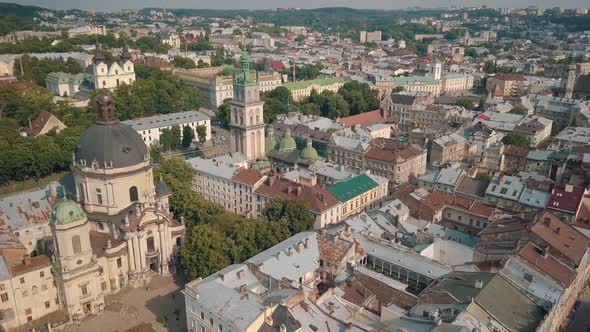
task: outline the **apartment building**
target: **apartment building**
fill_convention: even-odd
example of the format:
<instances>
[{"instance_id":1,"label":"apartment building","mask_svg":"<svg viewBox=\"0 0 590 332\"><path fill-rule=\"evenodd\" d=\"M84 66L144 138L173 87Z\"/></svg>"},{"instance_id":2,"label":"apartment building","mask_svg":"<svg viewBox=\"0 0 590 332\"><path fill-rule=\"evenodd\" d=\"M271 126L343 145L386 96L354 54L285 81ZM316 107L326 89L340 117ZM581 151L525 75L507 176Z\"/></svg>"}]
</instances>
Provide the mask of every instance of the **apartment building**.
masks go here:
<instances>
[{"instance_id":1,"label":"apartment building","mask_svg":"<svg viewBox=\"0 0 590 332\"><path fill-rule=\"evenodd\" d=\"M367 210L378 206L382 199L388 195L388 179L369 173L363 173L348 180L336 184L329 190L341 203L341 217L344 218Z\"/></svg>"},{"instance_id":2,"label":"apartment building","mask_svg":"<svg viewBox=\"0 0 590 332\"><path fill-rule=\"evenodd\" d=\"M294 101L300 101L310 96L312 91L316 91L317 93L321 93L324 91L329 91L337 93L340 88L344 85L344 81L340 78L318 78L320 79L291 82L282 85L289 90Z\"/></svg>"},{"instance_id":3,"label":"apartment building","mask_svg":"<svg viewBox=\"0 0 590 332\"><path fill-rule=\"evenodd\" d=\"M160 136L163 129L170 129L174 126L179 126L181 131L181 136L183 133L183 129L186 125L194 131L194 140L198 140L199 138L196 132L197 127L202 126L206 127L206 141L211 140L211 122L210 117L205 114L198 111L188 111L186 112L180 112L157 115L149 117L140 118L124 121L121 123L128 125L137 132L138 132L147 146L154 144L159 144Z\"/></svg>"},{"instance_id":4,"label":"apartment building","mask_svg":"<svg viewBox=\"0 0 590 332\"><path fill-rule=\"evenodd\" d=\"M390 189L401 184L408 182L411 177L417 177L426 173L427 161L427 150L417 145L412 145L402 144L393 140L379 138L374 140L371 145L365 156L365 168L373 174L386 178L390 181Z\"/></svg>"}]
</instances>

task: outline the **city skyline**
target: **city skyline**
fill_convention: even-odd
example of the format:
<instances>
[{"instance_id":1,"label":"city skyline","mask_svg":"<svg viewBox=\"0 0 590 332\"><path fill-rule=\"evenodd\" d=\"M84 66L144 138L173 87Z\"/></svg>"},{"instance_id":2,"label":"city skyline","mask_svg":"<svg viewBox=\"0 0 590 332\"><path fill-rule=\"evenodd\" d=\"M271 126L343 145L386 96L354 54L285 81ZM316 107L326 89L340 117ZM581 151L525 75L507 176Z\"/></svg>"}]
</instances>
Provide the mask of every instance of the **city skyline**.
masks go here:
<instances>
[{"instance_id":1,"label":"city skyline","mask_svg":"<svg viewBox=\"0 0 590 332\"><path fill-rule=\"evenodd\" d=\"M315 1L305 0L301 1L285 0L276 1L272 0L253 0L246 3L233 0L221 0L213 2L194 2L186 0L159 1L147 0L134 0L123 2L111 0L102 1L98 3L94 2L83 2L71 0L18 0L13 3L24 5L31 5L44 7L52 9L74 9L108 11L115 11L127 8L138 9L150 7L163 8L223 9L272 9L285 7L290 8L301 8L308 9L326 7L348 7L358 9L382 9L386 10L405 9L411 7L438 8L454 6L459 7L466 7L486 5L493 8L502 7L522 7L535 6L543 8L561 7L566 8L575 8L587 6L587 2L582 0L568 0L564 1L554 0L519 0L515 1L503 0L493 2L474 0L443 0L439 1L431 0L419 0L412 2L410 7L406 1L369 0L360 2L353 0L323 0Z\"/></svg>"}]
</instances>

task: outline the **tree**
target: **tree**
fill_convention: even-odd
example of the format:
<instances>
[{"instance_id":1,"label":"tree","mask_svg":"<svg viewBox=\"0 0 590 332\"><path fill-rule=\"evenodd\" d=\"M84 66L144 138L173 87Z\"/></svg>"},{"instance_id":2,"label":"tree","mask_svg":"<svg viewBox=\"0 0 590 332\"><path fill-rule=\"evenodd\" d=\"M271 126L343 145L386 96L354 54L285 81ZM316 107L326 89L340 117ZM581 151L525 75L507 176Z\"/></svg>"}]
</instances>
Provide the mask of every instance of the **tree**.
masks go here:
<instances>
[{"instance_id":1,"label":"tree","mask_svg":"<svg viewBox=\"0 0 590 332\"><path fill-rule=\"evenodd\" d=\"M190 126L186 125L183 127L182 134L182 141L181 143L182 147L186 148L190 147L191 144L195 137L194 131ZM198 126L197 128L197 134L198 132Z\"/></svg>"},{"instance_id":2,"label":"tree","mask_svg":"<svg viewBox=\"0 0 590 332\"><path fill-rule=\"evenodd\" d=\"M230 118L231 112L229 102L232 100L228 98L224 100L222 104L217 108L217 112L216 117L219 122L221 127L227 129L229 129Z\"/></svg>"},{"instance_id":3,"label":"tree","mask_svg":"<svg viewBox=\"0 0 590 332\"><path fill-rule=\"evenodd\" d=\"M234 241L228 238L221 232L215 229L212 225L205 224L203 225L196 225L188 228L186 239L181 251L182 262L185 272L190 279L194 279L200 277L205 277L218 271L233 263L238 261L237 257L238 255Z\"/></svg>"},{"instance_id":4,"label":"tree","mask_svg":"<svg viewBox=\"0 0 590 332\"><path fill-rule=\"evenodd\" d=\"M378 91L370 88L368 84L359 82L355 80L344 84L339 90L338 92L347 102L350 108L350 114L353 115L375 110L379 108Z\"/></svg>"},{"instance_id":5,"label":"tree","mask_svg":"<svg viewBox=\"0 0 590 332\"><path fill-rule=\"evenodd\" d=\"M309 106L304 106L309 103L316 104L321 116L327 117L333 119L340 118L348 116L350 112L348 103L346 101L340 94L337 94L330 91L323 91L320 95L313 89L309 97L302 101L301 106L305 109L310 109Z\"/></svg>"},{"instance_id":6,"label":"tree","mask_svg":"<svg viewBox=\"0 0 590 332\"><path fill-rule=\"evenodd\" d=\"M172 133L171 129L167 128L163 128L160 134L159 141L162 147L166 150L171 150L176 146L173 133Z\"/></svg>"},{"instance_id":7,"label":"tree","mask_svg":"<svg viewBox=\"0 0 590 332\"><path fill-rule=\"evenodd\" d=\"M477 53L476 49L472 48L466 48L463 55L471 57L476 58L478 57L478 53Z\"/></svg>"},{"instance_id":8,"label":"tree","mask_svg":"<svg viewBox=\"0 0 590 332\"><path fill-rule=\"evenodd\" d=\"M162 160L162 148L160 145L156 144L152 144L149 149L150 155L151 160L156 164L160 163Z\"/></svg>"},{"instance_id":9,"label":"tree","mask_svg":"<svg viewBox=\"0 0 590 332\"><path fill-rule=\"evenodd\" d=\"M509 113L513 114L526 115L528 114L528 109L524 107L519 105L511 109Z\"/></svg>"},{"instance_id":10,"label":"tree","mask_svg":"<svg viewBox=\"0 0 590 332\"><path fill-rule=\"evenodd\" d=\"M512 145L521 147L526 148L530 147L531 141L530 143L530 138L520 133L508 133L507 135L502 138L502 143L506 145Z\"/></svg>"},{"instance_id":11,"label":"tree","mask_svg":"<svg viewBox=\"0 0 590 332\"><path fill-rule=\"evenodd\" d=\"M497 67L495 61L491 60L487 60L489 61L486 61L483 68L485 73L489 74L496 73L497 71Z\"/></svg>"},{"instance_id":12,"label":"tree","mask_svg":"<svg viewBox=\"0 0 590 332\"><path fill-rule=\"evenodd\" d=\"M273 198L266 206L262 212L262 215L266 217L270 221L285 221L289 230L292 234L298 233L307 230L313 229L314 219L312 215L302 201L296 200L284 200Z\"/></svg>"},{"instance_id":13,"label":"tree","mask_svg":"<svg viewBox=\"0 0 590 332\"><path fill-rule=\"evenodd\" d=\"M473 110L475 107L475 105L473 101L466 99L459 99L453 104L463 107L468 110Z\"/></svg>"},{"instance_id":14,"label":"tree","mask_svg":"<svg viewBox=\"0 0 590 332\"><path fill-rule=\"evenodd\" d=\"M204 144L207 138L207 130L206 126L202 125L198 125L196 128L196 130L199 142Z\"/></svg>"},{"instance_id":15,"label":"tree","mask_svg":"<svg viewBox=\"0 0 590 332\"><path fill-rule=\"evenodd\" d=\"M172 157L174 158L163 159L158 167L155 169L154 174L155 179L161 178L174 191L178 191L184 189L190 189L192 185L193 171L191 166L183 159L179 157Z\"/></svg>"},{"instance_id":16,"label":"tree","mask_svg":"<svg viewBox=\"0 0 590 332\"><path fill-rule=\"evenodd\" d=\"M197 67L195 63L192 59L185 57L179 56L175 56L172 62L172 63L175 67L187 69L192 69Z\"/></svg>"}]
</instances>

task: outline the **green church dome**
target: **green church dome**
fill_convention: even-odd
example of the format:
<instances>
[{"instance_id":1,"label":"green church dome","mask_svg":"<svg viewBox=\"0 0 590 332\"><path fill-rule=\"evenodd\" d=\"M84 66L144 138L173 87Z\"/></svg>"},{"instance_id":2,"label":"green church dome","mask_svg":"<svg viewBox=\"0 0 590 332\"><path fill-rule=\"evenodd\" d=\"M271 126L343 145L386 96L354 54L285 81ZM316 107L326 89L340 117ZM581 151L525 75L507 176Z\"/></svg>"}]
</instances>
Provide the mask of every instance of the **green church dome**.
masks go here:
<instances>
[{"instance_id":1,"label":"green church dome","mask_svg":"<svg viewBox=\"0 0 590 332\"><path fill-rule=\"evenodd\" d=\"M316 150L312 145L312 141L308 139L307 144L307 145L301 152L301 158L311 160L316 160L320 159L320 158Z\"/></svg>"},{"instance_id":2,"label":"green church dome","mask_svg":"<svg viewBox=\"0 0 590 332\"><path fill-rule=\"evenodd\" d=\"M296 149L297 147L296 142L291 136L291 130L288 128L286 132L284 137L281 139L279 147L280 151L291 151Z\"/></svg>"},{"instance_id":3,"label":"green church dome","mask_svg":"<svg viewBox=\"0 0 590 332\"><path fill-rule=\"evenodd\" d=\"M65 225L86 218L86 214L82 209L80 205L71 200L66 200L57 204L53 209L51 219L51 223L58 225Z\"/></svg>"}]
</instances>

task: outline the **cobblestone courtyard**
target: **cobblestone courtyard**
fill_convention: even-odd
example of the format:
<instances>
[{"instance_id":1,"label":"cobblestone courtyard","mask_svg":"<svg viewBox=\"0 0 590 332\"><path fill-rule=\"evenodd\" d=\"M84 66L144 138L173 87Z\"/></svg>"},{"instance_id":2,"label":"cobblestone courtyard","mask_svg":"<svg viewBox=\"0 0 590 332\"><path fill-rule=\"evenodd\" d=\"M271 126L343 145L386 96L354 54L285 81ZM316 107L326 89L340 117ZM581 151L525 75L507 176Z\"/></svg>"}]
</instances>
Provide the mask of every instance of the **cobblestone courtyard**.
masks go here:
<instances>
[{"instance_id":1,"label":"cobblestone courtyard","mask_svg":"<svg viewBox=\"0 0 590 332\"><path fill-rule=\"evenodd\" d=\"M184 307L184 299L179 286L172 277L155 276L149 286L149 291L145 288L128 288L117 294L106 297L106 309L99 315L87 318L78 325L71 326L64 331L104 332L111 331L123 332L142 323L150 324L155 331L186 331L186 321Z\"/></svg>"}]
</instances>

